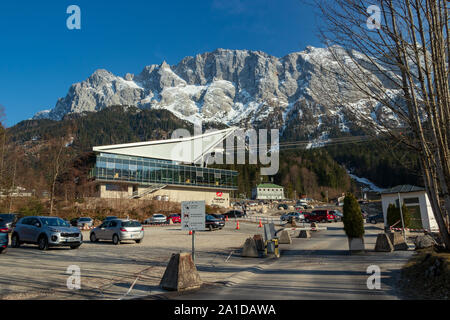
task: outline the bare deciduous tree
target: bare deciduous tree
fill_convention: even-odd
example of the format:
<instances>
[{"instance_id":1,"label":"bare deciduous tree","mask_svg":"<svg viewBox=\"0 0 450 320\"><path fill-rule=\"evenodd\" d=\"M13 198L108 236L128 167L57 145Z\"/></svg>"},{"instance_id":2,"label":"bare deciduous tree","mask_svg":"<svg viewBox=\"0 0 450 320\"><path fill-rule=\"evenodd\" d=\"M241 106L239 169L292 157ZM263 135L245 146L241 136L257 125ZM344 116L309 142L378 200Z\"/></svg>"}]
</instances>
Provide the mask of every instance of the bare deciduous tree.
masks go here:
<instances>
[{"instance_id":1,"label":"bare deciduous tree","mask_svg":"<svg viewBox=\"0 0 450 320\"><path fill-rule=\"evenodd\" d=\"M68 138L63 136L59 138L55 139L49 143L49 146L45 156L45 160L47 164L46 169L46 178L48 186L50 190L50 209L49 214L52 215L54 208L55 190L58 178L62 172L66 167L70 159L67 149L68 142Z\"/></svg>"},{"instance_id":2,"label":"bare deciduous tree","mask_svg":"<svg viewBox=\"0 0 450 320\"><path fill-rule=\"evenodd\" d=\"M450 159L449 146L450 124L449 60L449 2L445 0L378 0L374 1L352 0L314 0L322 19L321 34L334 61L333 67L324 66L324 72L330 75L329 79L341 79L342 83L324 84L328 92L328 100L337 103L350 105L353 116L363 125L377 135L386 135L403 143L420 156L425 187L430 200L443 242L450 249L448 218L450 210ZM366 101L365 105L353 104L355 94ZM330 88L341 88L347 86L347 95L340 91L330 94Z\"/></svg>"}]
</instances>

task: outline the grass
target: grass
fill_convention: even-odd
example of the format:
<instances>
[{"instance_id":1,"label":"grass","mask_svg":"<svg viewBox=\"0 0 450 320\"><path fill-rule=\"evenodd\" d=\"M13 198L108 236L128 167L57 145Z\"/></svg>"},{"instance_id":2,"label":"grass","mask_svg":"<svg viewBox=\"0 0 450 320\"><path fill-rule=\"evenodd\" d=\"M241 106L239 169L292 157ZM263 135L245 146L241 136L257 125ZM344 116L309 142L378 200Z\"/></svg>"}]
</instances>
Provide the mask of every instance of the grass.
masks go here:
<instances>
[{"instance_id":1,"label":"grass","mask_svg":"<svg viewBox=\"0 0 450 320\"><path fill-rule=\"evenodd\" d=\"M402 270L401 290L407 298L417 299L446 300L450 300L450 252L436 252L436 250L432 248L419 250L404 267Z\"/></svg>"}]
</instances>

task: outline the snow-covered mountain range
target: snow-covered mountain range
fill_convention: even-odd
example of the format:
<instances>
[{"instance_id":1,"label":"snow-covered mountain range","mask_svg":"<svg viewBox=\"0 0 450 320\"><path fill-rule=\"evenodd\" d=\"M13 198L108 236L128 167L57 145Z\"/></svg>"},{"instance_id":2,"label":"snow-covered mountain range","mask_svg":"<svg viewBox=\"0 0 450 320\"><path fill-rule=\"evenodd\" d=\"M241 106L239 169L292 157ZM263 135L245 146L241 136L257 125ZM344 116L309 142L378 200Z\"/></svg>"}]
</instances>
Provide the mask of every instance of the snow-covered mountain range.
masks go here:
<instances>
[{"instance_id":1,"label":"snow-covered mountain range","mask_svg":"<svg viewBox=\"0 0 450 320\"><path fill-rule=\"evenodd\" d=\"M137 75L127 73L122 77L102 69L96 71L86 80L73 84L64 98L60 98L53 109L38 112L33 119L48 118L60 121L66 114L94 112L113 105L126 105L141 108L161 108L169 110L179 118L194 122L201 120L205 122L217 122L230 125L279 128L284 131L295 132L296 138L305 138L309 139L322 138L337 132L348 132L355 129L355 124L350 121L349 108L359 108L375 121L377 116L373 109L374 103L348 88L336 72L330 80L330 72L324 73L324 68L337 69L336 63L327 49L321 48L307 47L305 51L292 53L280 58L272 56L260 51L218 49L214 51L184 58L176 65L169 65L165 62L147 66ZM345 104L334 104L326 103L326 90L345 93L347 98Z\"/></svg>"}]
</instances>

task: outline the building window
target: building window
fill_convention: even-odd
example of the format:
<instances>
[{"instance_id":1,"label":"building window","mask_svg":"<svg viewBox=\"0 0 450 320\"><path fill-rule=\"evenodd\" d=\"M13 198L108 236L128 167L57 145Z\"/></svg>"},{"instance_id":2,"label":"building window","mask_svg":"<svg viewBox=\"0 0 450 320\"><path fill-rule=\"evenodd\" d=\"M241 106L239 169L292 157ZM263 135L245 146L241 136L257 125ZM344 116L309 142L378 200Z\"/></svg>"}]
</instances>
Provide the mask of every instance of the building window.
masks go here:
<instances>
[{"instance_id":1,"label":"building window","mask_svg":"<svg viewBox=\"0 0 450 320\"><path fill-rule=\"evenodd\" d=\"M107 191L121 191L121 187L118 185L110 184L106 184L106 186L105 186Z\"/></svg>"},{"instance_id":2,"label":"building window","mask_svg":"<svg viewBox=\"0 0 450 320\"><path fill-rule=\"evenodd\" d=\"M404 198L403 200L404 204L419 204L420 202L418 197L413 197L415 198Z\"/></svg>"}]
</instances>

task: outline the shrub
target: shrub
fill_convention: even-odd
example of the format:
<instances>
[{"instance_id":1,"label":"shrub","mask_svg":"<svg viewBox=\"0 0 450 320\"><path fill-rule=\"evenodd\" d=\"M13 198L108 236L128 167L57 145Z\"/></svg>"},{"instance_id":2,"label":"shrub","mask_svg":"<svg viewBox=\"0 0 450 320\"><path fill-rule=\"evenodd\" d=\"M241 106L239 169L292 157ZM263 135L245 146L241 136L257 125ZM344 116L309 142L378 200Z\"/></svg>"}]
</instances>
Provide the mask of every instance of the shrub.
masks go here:
<instances>
[{"instance_id":1,"label":"shrub","mask_svg":"<svg viewBox=\"0 0 450 320\"><path fill-rule=\"evenodd\" d=\"M39 199L30 199L25 206L19 209L19 213L24 216L39 216L44 215L45 208Z\"/></svg>"},{"instance_id":2,"label":"shrub","mask_svg":"<svg viewBox=\"0 0 450 320\"><path fill-rule=\"evenodd\" d=\"M389 204L387 211L387 220L388 226L393 226L396 222L401 221L395 226L398 227L402 227L401 220L400 209L393 204ZM410 213L407 207L403 204L402 207L402 211L405 228L410 227L411 221Z\"/></svg>"},{"instance_id":3,"label":"shrub","mask_svg":"<svg viewBox=\"0 0 450 320\"><path fill-rule=\"evenodd\" d=\"M353 238L358 238L364 236L364 222L360 207L356 199L353 194L349 193L345 196L344 200L343 213L343 217L344 229L347 236Z\"/></svg>"}]
</instances>

